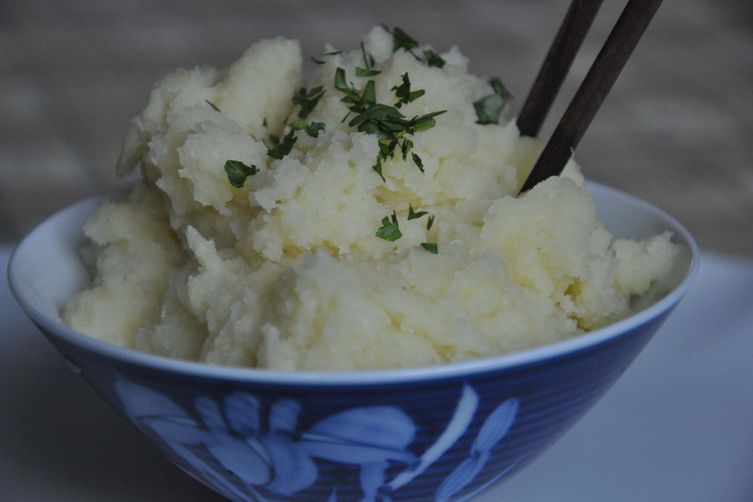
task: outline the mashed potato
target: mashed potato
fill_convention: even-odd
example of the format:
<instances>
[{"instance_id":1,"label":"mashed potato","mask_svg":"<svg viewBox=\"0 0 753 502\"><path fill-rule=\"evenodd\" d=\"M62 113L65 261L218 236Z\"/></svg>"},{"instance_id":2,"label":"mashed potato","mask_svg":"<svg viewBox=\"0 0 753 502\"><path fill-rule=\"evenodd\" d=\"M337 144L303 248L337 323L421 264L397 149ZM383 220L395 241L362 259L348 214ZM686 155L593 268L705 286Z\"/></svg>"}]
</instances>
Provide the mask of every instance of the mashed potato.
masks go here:
<instances>
[{"instance_id":1,"label":"mashed potato","mask_svg":"<svg viewBox=\"0 0 753 502\"><path fill-rule=\"evenodd\" d=\"M613 239L597 218L576 165L571 162L561 177L550 178L522 196L515 197L542 146L536 140L521 137L513 120L481 124L474 104L498 91L487 82L468 73L466 58L454 47L439 57L427 46L395 49L391 32L375 27L364 40L364 50L336 54L330 46L303 96L321 94L316 104L292 98L301 88L303 60L298 42L281 38L257 42L234 64L223 70L202 67L174 72L157 84L144 111L132 122L118 166L122 174L140 166L144 178L127 200L104 205L83 229L93 245L94 284L71 300L62 314L68 326L105 341L154 354L214 364L290 370L337 370L424 366L491 356L555 342L629 315L631 298L664 281L679 250L665 234L640 243ZM338 68L344 70L346 87L363 97L373 85L374 102L396 107L406 120L442 110L431 127L406 133L392 156L380 154L380 135L351 126L345 87L335 85ZM245 174L233 184L225 163L231 159L244 166ZM288 152L272 154L287 139L297 138ZM444 62L428 64L431 53ZM381 175L374 169L380 157Z\"/></svg>"}]
</instances>

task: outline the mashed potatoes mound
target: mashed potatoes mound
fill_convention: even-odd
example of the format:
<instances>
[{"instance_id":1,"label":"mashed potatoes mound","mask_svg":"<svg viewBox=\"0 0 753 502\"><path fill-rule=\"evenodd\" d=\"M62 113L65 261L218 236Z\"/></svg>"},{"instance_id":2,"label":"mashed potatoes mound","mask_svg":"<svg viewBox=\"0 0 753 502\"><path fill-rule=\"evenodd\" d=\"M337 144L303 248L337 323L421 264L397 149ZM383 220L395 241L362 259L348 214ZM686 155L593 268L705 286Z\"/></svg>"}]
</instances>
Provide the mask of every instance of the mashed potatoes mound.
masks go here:
<instances>
[{"instance_id":1,"label":"mashed potatoes mound","mask_svg":"<svg viewBox=\"0 0 753 502\"><path fill-rule=\"evenodd\" d=\"M491 356L562 340L629 315L631 299L665 279L679 250L665 234L643 242L615 240L598 220L577 168L571 161L562 177L551 178L521 197L515 196L541 147L534 139L521 137L513 120L497 124L478 125L473 102L494 92L487 82L468 73L466 59L455 47L443 54L444 67L429 66L401 48L393 53L391 34L377 27L363 41L381 74L356 78L356 66L364 66L361 50L326 56L310 86L322 86L325 93L306 120L326 124L317 138L299 130L292 150L280 160L269 157L270 138L287 135L301 108L290 99L301 86L303 60L298 42L280 38L258 42L228 69L201 68L175 71L157 84L144 111L132 122L117 169L124 174L139 166L144 178L127 200L104 205L84 226L93 246L94 283L72 299L62 314L68 326L99 339L154 354L214 364L290 370L337 370L424 366ZM422 159L423 172L399 154L383 163L384 181L372 168L379 152L378 137L349 127L342 92L333 87L336 68L341 67L357 90L374 79L377 103L394 104L402 75L408 73L412 89L424 89L426 94L400 108L406 118L445 109L433 128L412 134L413 150ZM258 169L239 189L231 184L223 165L231 158ZM391 242L374 235L383 220L395 210L402 237ZM409 206L429 214L409 220ZM421 246L424 242L438 243L436 255Z\"/></svg>"}]
</instances>

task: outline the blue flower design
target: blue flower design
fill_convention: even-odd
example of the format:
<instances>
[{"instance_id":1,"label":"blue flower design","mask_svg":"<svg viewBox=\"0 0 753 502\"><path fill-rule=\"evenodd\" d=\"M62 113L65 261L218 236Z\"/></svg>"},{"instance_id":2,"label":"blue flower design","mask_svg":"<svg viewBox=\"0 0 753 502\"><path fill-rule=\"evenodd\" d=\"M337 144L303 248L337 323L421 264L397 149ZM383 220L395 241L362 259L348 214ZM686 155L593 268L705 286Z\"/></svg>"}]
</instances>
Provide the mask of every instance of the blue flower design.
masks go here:
<instances>
[{"instance_id":1,"label":"blue flower design","mask_svg":"<svg viewBox=\"0 0 753 502\"><path fill-rule=\"evenodd\" d=\"M503 402L488 416L471 446L469 457L459 464L442 483L438 488L435 497L436 502L446 502L472 482L486 464L491 454L491 450L504 438L515 420L519 407L519 400L512 398ZM512 467L508 467L493 480L496 480L507 472Z\"/></svg>"},{"instance_id":2,"label":"blue flower design","mask_svg":"<svg viewBox=\"0 0 753 502\"><path fill-rule=\"evenodd\" d=\"M409 483L432 465L465 434L476 413L479 397L469 385L464 386L454 412L443 432L419 458L408 450L416 434L415 422L399 408L392 406L373 406L348 409L325 418L304 431L299 431L298 420L301 410L300 402L283 397L268 406L266 422L262 420L264 410L256 397L246 392L233 392L218 400L203 396L196 397L189 412L157 391L119 377L114 386L128 417L147 434L157 436L187 466L186 470L232 500L246 500L251 496L261 502L265 502L267 493L277 501L312 487L319 479L318 459L357 467L364 502L376 501L389 502L391 494ZM472 445L469 457L456 467L436 492L437 501L449 500L466 487L486 464L491 450L507 433L519 408L517 399L507 399L488 416ZM388 468L401 465L406 467L388 481L385 476ZM337 486L333 486L328 501L337 502Z\"/></svg>"},{"instance_id":3,"label":"blue flower design","mask_svg":"<svg viewBox=\"0 0 753 502\"><path fill-rule=\"evenodd\" d=\"M116 382L115 389L128 416L146 433L155 435L173 448L177 456L187 463L197 475L232 499L246 499L249 492L262 501L261 488L275 495L288 496L312 486L318 480L318 468L314 458L361 467L361 478L366 500L374 500L378 486L384 484L381 476L389 462L407 464L415 463L416 457L405 448L413 441L416 428L411 418L395 407L379 406L352 409L327 417L302 434L297 434L297 421L301 410L299 402L289 399L280 399L271 405L267 430L262 431L260 415L261 408L257 398L247 393L234 392L226 396L221 403L204 396L197 397L193 406L199 420L192 417L174 402L152 389L121 379ZM224 470L233 475L226 477L216 474ZM160 416L153 416L154 410L160 410Z\"/></svg>"}]
</instances>

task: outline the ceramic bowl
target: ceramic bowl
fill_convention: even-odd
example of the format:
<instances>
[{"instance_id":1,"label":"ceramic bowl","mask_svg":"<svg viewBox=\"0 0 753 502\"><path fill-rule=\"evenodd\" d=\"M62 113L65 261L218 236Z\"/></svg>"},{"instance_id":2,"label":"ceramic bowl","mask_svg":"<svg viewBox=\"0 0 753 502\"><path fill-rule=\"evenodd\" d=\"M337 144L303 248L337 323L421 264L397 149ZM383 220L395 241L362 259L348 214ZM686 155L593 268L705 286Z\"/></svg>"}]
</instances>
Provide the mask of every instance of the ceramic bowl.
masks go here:
<instances>
[{"instance_id":1,"label":"ceramic bowl","mask_svg":"<svg viewBox=\"0 0 753 502\"><path fill-rule=\"evenodd\" d=\"M690 234L672 218L647 203L607 187L590 184L600 217L617 237L645 238L669 229L689 255L675 288L657 302L624 320L570 340L514 354L470 362L429 368L339 373L287 372L217 367L162 358L112 346L70 330L61 324L58 312L70 296L90 280L77 255L83 240L81 226L103 199L87 199L60 212L45 221L18 245L9 264L9 285L23 309L72 366L114 408L186 472L228 498L237 500L364 501L467 500L526 465L556 440L600 398L630 364L685 293L698 265L698 250Z\"/></svg>"}]
</instances>

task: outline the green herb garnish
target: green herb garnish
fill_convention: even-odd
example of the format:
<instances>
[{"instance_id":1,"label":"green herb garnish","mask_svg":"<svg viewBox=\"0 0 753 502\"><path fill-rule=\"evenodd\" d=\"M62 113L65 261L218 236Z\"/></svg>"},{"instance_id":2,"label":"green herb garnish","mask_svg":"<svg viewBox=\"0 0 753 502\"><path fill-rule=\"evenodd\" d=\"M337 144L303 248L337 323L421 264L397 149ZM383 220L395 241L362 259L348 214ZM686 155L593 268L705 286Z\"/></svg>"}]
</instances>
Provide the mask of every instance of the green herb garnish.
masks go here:
<instances>
[{"instance_id":1,"label":"green herb garnish","mask_svg":"<svg viewBox=\"0 0 753 502\"><path fill-rule=\"evenodd\" d=\"M414 123L413 128L413 132L418 132L426 130L433 128L436 124L434 117L438 116L446 112L446 110L440 110L442 111L432 112L412 119Z\"/></svg>"},{"instance_id":2,"label":"green herb garnish","mask_svg":"<svg viewBox=\"0 0 753 502\"><path fill-rule=\"evenodd\" d=\"M506 104L509 100L511 96L509 92L498 78L494 78L489 82L494 92L478 100L473 103L477 116L477 124L498 124L500 116Z\"/></svg>"},{"instance_id":3,"label":"green herb garnish","mask_svg":"<svg viewBox=\"0 0 753 502\"><path fill-rule=\"evenodd\" d=\"M421 57L412 51L419 47L419 43L404 31L396 26L393 30L384 24L381 26L393 36L393 53L400 49L404 49L412 55L419 61L424 63L431 67L443 68L446 62L438 53L432 50L424 50Z\"/></svg>"},{"instance_id":4,"label":"green herb garnish","mask_svg":"<svg viewBox=\"0 0 753 502\"><path fill-rule=\"evenodd\" d=\"M291 151L293 146L296 142L297 138L295 135L295 129L291 128L291 129L285 136L277 145L272 148L269 148L267 152L268 156L277 159L281 159ZM269 139L272 139L271 135ZM277 139L276 137L273 139Z\"/></svg>"},{"instance_id":5,"label":"green herb garnish","mask_svg":"<svg viewBox=\"0 0 753 502\"><path fill-rule=\"evenodd\" d=\"M368 53L365 49L364 43L361 41L360 46L364 63L364 67L367 69L373 69L375 65L375 61L372 55Z\"/></svg>"},{"instance_id":6,"label":"green herb garnish","mask_svg":"<svg viewBox=\"0 0 753 502\"><path fill-rule=\"evenodd\" d=\"M356 67L355 69L355 73L357 77L368 77L377 75L381 73L381 71L380 70L364 68L360 67Z\"/></svg>"},{"instance_id":7,"label":"green herb garnish","mask_svg":"<svg viewBox=\"0 0 753 502\"><path fill-rule=\"evenodd\" d=\"M224 169L228 177L230 184L237 188L240 188L244 185L246 178L255 174L258 172L258 168L254 165L249 165L237 160L227 160L224 165Z\"/></svg>"},{"instance_id":8,"label":"green herb garnish","mask_svg":"<svg viewBox=\"0 0 753 502\"><path fill-rule=\"evenodd\" d=\"M325 123L321 122L313 122L305 128L306 133L310 136L315 138L318 137L319 133L325 131Z\"/></svg>"},{"instance_id":9,"label":"green herb garnish","mask_svg":"<svg viewBox=\"0 0 753 502\"><path fill-rule=\"evenodd\" d=\"M376 103L375 80L369 80L364 87L361 96L361 104L364 106L374 106Z\"/></svg>"},{"instance_id":10,"label":"green herb garnish","mask_svg":"<svg viewBox=\"0 0 753 502\"><path fill-rule=\"evenodd\" d=\"M401 151L403 160L407 159L408 152L412 149L414 145L412 141L408 139L404 139L401 145Z\"/></svg>"},{"instance_id":11,"label":"green herb garnish","mask_svg":"<svg viewBox=\"0 0 753 502\"><path fill-rule=\"evenodd\" d=\"M422 244L421 242L421 247L427 251L432 252L430 253L437 254L438 252L438 244L436 243L423 242Z\"/></svg>"},{"instance_id":12,"label":"green herb garnish","mask_svg":"<svg viewBox=\"0 0 753 502\"><path fill-rule=\"evenodd\" d=\"M432 227L435 219L435 215L430 215L427 222L426 228L427 230L431 230Z\"/></svg>"},{"instance_id":13,"label":"green herb garnish","mask_svg":"<svg viewBox=\"0 0 753 502\"><path fill-rule=\"evenodd\" d=\"M322 86L318 86L307 91L304 87L294 94L293 98L293 103L300 106L300 110L298 114L299 118L306 118L318 103L325 91Z\"/></svg>"},{"instance_id":14,"label":"green herb garnish","mask_svg":"<svg viewBox=\"0 0 753 502\"><path fill-rule=\"evenodd\" d=\"M415 153L412 153L411 155L414 162L418 168L422 173L424 172L422 159Z\"/></svg>"},{"instance_id":15,"label":"green herb garnish","mask_svg":"<svg viewBox=\"0 0 753 502\"><path fill-rule=\"evenodd\" d=\"M390 31L393 37L393 53L402 48L411 53L413 49L419 46L419 43L399 27L395 27L391 32L388 27L387 30Z\"/></svg>"},{"instance_id":16,"label":"green herb garnish","mask_svg":"<svg viewBox=\"0 0 753 502\"><path fill-rule=\"evenodd\" d=\"M445 66L446 62L438 53L432 50L424 50L423 53L424 59L427 65L431 67L435 67L442 68Z\"/></svg>"},{"instance_id":17,"label":"green herb garnish","mask_svg":"<svg viewBox=\"0 0 753 502\"><path fill-rule=\"evenodd\" d=\"M317 65L321 65L325 64L325 60L314 58L316 57L311 56L311 60ZM341 51L333 51L325 53L324 52L323 56L331 56L341 54Z\"/></svg>"},{"instance_id":18,"label":"green herb garnish","mask_svg":"<svg viewBox=\"0 0 753 502\"><path fill-rule=\"evenodd\" d=\"M424 95L424 90L411 91L410 78L407 73L402 76L402 82L392 88L398 98L398 103L392 106L376 102L375 80L369 80L360 92L348 81L344 69L338 67L335 73L334 87L344 95L341 99L349 111L342 120L345 121L355 112L355 117L347 124L361 132L377 135L379 139L379 152L376 162L372 168L385 181L382 170L383 161L394 157L395 151L398 147L405 161L414 144L407 136L429 129L436 124L435 117L445 112L444 110L413 117L409 119L402 114L398 108L401 104L410 102ZM423 163L418 155L412 154L411 158L423 173Z\"/></svg>"},{"instance_id":19,"label":"green herb garnish","mask_svg":"<svg viewBox=\"0 0 753 502\"><path fill-rule=\"evenodd\" d=\"M209 100L206 100L205 98L205 102L213 109L218 112L222 112L221 111L214 103Z\"/></svg>"},{"instance_id":20,"label":"green herb garnish","mask_svg":"<svg viewBox=\"0 0 753 502\"><path fill-rule=\"evenodd\" d=\"M384 217L382 220L382 226L376 231L375 235L380 238L390 241L395 241L403 235L400 231L395 211L393 211L392 215L388 217Z\"/></svg>"},{"instance_id":21,"label":"green herb garnish","mask_svg":"<svg viewBox=\"0 0 753 502\"><path fill-rule=\"evenodd\" d=\"M304 120L299 118L291 124L292 129L297 130L303 130L310 136L315 138L318 137L319 133L325 130L325 124L322 122L312 122L309 124Z\"/></svg>"},{"instance_id":22,"label":"green herb garnish","mask_svg":"<svg viewBox=\"0 0 753 502\"><path fill-rule=\"evenodd\" d=\"M409 204L409 211L408 218L406 219L410 220L417 219L429 213L426 211L421 211L415 212L411 204Z\"/></svg>"},{"instance_id":23,"label":"green herb garnish","mask_svg":"<svg viewBox=\"0 0 753 502\"><path fill-rule=\"evenodd\" d=\"M302 88L295 93L292 99L293 103L299 106L298 118L291 124L289 132L283 137L282 141L274 135L270 135L269 139L273 146L267 150L268 156L277 159L281 159L290 152L297 140L294 132L304 130L310 137L318 137L319 133L325 129L325 124L321 122L315 122L307 123L305 119L313 110L325 92L322 86L318 86L308 90Z\"/></svg>"},{"instance_id":24,"label":"green herb garnish","mask_svg":"<svg viewBox=\"0 0 753 502\"><path fill-rule=\"evenodd\" d=\"M381 157L378 157L376 162L372 167L373 170L379 175L383 182L387 182L382 172L382 161Z\"/></svg>"},{"instance_id":25,"label":"green herb garnish","mask_svg":"<svg viewBox=\"0 0 753 502\"><path fill-rule=\"evenodd\" d=\"M425 90L418 90L411 92L411 85L408 73L404 73L402 76L402 83L391 88L394 92L399 101L394 105L399 109L403 104L407 104L417 99L425 94Z\"/></svg>"}]
</instances>

